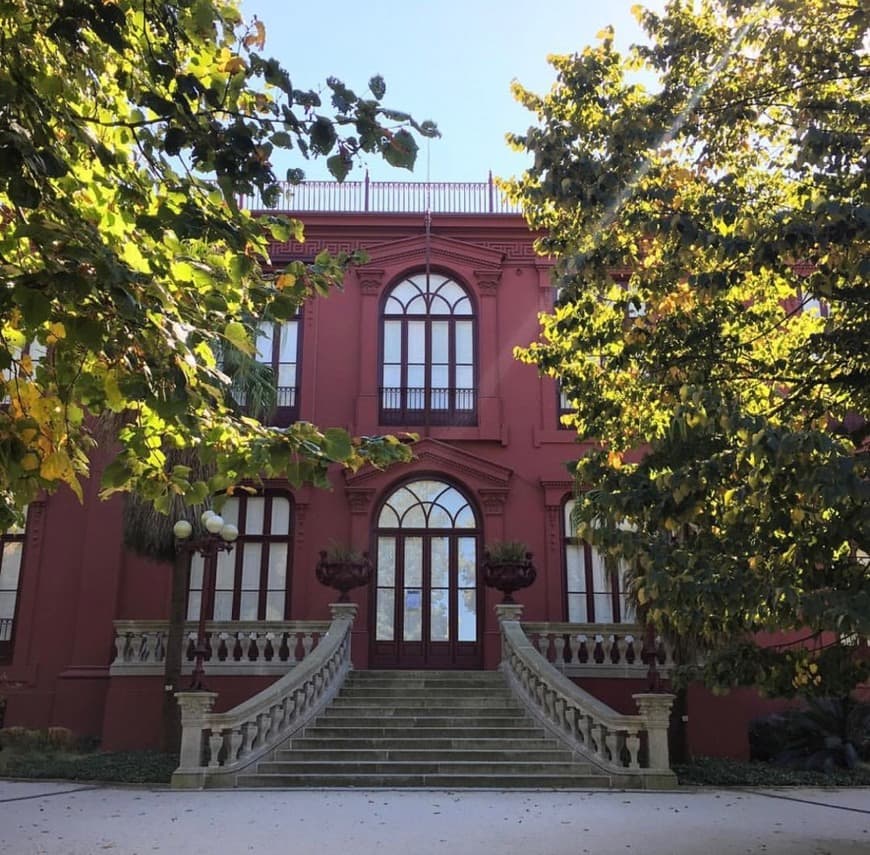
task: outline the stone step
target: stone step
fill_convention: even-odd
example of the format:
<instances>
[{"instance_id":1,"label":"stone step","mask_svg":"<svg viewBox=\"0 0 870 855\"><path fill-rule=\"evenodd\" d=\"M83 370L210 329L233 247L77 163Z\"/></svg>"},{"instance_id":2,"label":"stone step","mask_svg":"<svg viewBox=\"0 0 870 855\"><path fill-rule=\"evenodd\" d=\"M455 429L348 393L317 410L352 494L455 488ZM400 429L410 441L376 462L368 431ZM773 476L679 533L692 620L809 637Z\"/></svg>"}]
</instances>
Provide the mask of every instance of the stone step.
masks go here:
<instances>
[{"instance_id":1,"label":"stone step","mask_svg":"<svg viewBox=\"0 0 870 855\"><path fill-rule=\"evenodd\" d=\"M452 686L400 686L363 685L352 687L343 687L338 697L351 697L355 698L374 697L389 699L410 697L431 698L435 699L468 697L483 698L491 700L498 699L513 700L513 696L507 688L500 686L490 688L484 687Z\"/></svg>"},{"instance_id":2,"label":"stone step","mask_svg":"<svg viewBox=\"0 0 870 855\"><path fill-rule=\"evenodd\" d=\"M354 736L340 737L330 736L325 738L310 736L295 738L291 742L292 747L287 749L279 749L278 754L293 754L298 750L316 750L333 748L337 750L430 750L439 749L471 751L478 750L489 750L503 752L518 750L541 751L552 750L557 745L554 740L542 737L538 732L534 738L500 738L494 737L472 738L455 737L448 732L442 734L440 738L433 737L422 739L407 737L384 736L367 738Z\"/></svg>"},{"instance_id":3,"label":"stone step","mask_svg":"<svg viewBox=\"0 0 870 855\"><path fill-rule=\"evenodd\" d=\"M347 706L361 707L365 706L374 707L389 706L390 699L394 703L401 701L402 707L429 708L437 704L447 708L485 709L495 707L503 707L507 704L511 704L519 711L520 707L510 699L506 698L489 699L485 694L469 696L440 696L436 699L427 696L395 698L371 697L341 694L330 704L331 708L339 708Z\"/></svg>"},{"instance_id":4,"label":"stone step","mask_svg":"<svg viewBox=\"0 0 870 855\"><path fill-rule=\"evenodd\" d=\"M527 716L523 707L516 701L499 672L412 671L352 671L338 695L316 720L248 774L238 776L237 786L285 788L333 787L382 788L575 789L610 788L610 778L575 757Z\"/></svg>"},{"instance_id":5,"label":"stone step","mask_svg":"<svg viewBox=\"0 0 870 855\"><path fill-rule=\"evenodd\" d=\"M492 714L496 711L466 716L424 712L414 714L408 711L379 710L375 712L369 711L363 715L353 712L331 710L319 717L315 726L324 725L371 727L391 726L396 727L415 727L420 726L446 728L469 726L480 727L497 727L511 724L515 725L526 722L523 718L512 715Z\"/></svg>"},{"instance_id":6,"label":"stone step","mask_svg":"<svg viewBox=\"0 0 870 855\"><path fill-rule=\"evenodd\" d=\"M480 672L472 672L465 676L451 676L447 674L436 674L402 678L391 676L386 672L354 672L346 678L344 685L349 687L381 686L386 687L407 686L420 688L427 687L450 687L482 688L489 689L499 687L503 688L507 685L503 676L497 672L492 672L492 676L482 676Z\"/></svg>"},{"instance_id":7,"label":"stone step","mask_svg":"<svg viewBox=\"0 0 870 855\"><path fill-rule=\"evenodd\" d=\"M483 761L479 762L445 761L332 761L325 760L302 762L270 761L261 762L258 767L258 774L277 775L333 773L346 774L391 774L414 775L449 774L463 775L471 773L481 775L504 776L528 776L548 774L570 775L577 774L589 774L590 766L581 764L576 765L569 762L553 763L529 761Z\"/></svg>"},{"instance_id":8,"label":"stone step","mask_svg":"<svg viewBox=\"0 0 870 855\"><path fill-rule=\"evenodd\" d=\"M466 726L448 729L419 726L412 729L415 739L442 738L449 734L451 738L473 739L478 738L540 738L542 731L530 725L514 726L506 726L499 727L476 727ZM332 725L315 725L304 730L304 737L337 738L353 736L360 738L370 738L381 737L398 738L409 733L409 728L384 726L359 728L355 727L341 727Z\"/></svg>"},{"instance_id":9,"label":"stone step","mask_svg":"<svg viewBox=\"0 0 870 855\"><path fill-rule=\"evenodd\" d=\"M510 777L472 773L466 774L419 774L383 773L370 775L332 773L328 774L260 774L238 775L238 787L289 789L330 788L381 788L472 789L559 789L570 790L593 789L609 789L611 780L606 776L590 774L566 775L557 774Z\"/></svg>"},{"instance_id":10,"label":"stone step","mask_svg":"<svg viewBox=\"0 0 870 855\"><path fill-rule=\"evenodd\" d=\"M296 749L278 751L273 761L263 761L261 768L268 762L283 763L331 762L335 763L356 762L422 762L426 763L463 762L522 762L559 763L572 762L566 751L549 746L545 748L512 748L493 749L440 747L396 748L391 745L378 748L340 748L332 746L308 748L301 743Z\"/></svg>"}]
</instances>

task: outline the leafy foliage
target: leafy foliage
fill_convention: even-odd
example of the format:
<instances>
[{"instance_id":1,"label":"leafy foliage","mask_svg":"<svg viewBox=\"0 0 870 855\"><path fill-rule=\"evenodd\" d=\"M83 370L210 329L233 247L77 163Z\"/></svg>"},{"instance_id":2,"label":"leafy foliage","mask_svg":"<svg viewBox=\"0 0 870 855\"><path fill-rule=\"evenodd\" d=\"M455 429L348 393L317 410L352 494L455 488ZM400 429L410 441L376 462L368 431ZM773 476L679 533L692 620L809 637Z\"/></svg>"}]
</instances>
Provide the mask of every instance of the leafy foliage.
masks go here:
<instances>
[{"instance_id":1,"label":"leafy foliage","mask_svg":"<svg viewBox=\"0 0 870 855\"><path fill-rule=\"evenodd\" d=\"M286 69L263 54L266 32L261 21L244 22L236 4L196 0L144 4L130 0L84 0L64 3L3 0L0 4L0 363L7 406L0 413L0 527L42 490L68 484L79 495L97 442L88 416L108 411L122 416L107 448L118 451L104 475L104 493L134 489L165 512L176 495L194 503L247 477L286 476L292 484L325 482L328 465L384 465L410 456L403 444L375 438L341 442L306 423L278 432L232 410L226 394L230 381L216 355L228 346L253 354L253 319L290 319L305 298L330 292L357 256L320 253L311 265L295 261L274 277L266 275L269 242L304 238L300 221L274 215L255 217L239 208L239 196L257 192L267 205L277 203L281 191L270 161L275 149L294 149L302 158L325 156L335 177L344 178L358 152L378 153L395 166L412 168L418 148L411 132L437 135L435 126L383 108L384 81L375 77L367 95L357 95L336 79L326 81L332 104L324 110L320 92L295 88ZM189 473L168 463L169 452L192 448L215 473L207 480L190 480ZM294 168L287 179L297 183L304 175Z\"/></svg>"},{"instance_id":2,"label":"leafy foliage","mask_svg":"<svg viewBox=\"0 0 870 855\"><path fill-rule=\"evenodd\" d=\"M485 550L486 560L492 563L522 563L526 561L529 553L529 548L524 542L518 541L494 541L486 545Z\"/></svg>"},{"instance_id":3,"label":"leafy foliage","mask_svg":"<svg viewBox=\"0 0 870 855\"><path fill-rule=\"evenodd\" d=\"M827 772L786 769L762 762L743 762L729 759L701 757L684 764L674 764L674 770L681 785L704 785L722 787L751 786L768 787L795 786L824 786L829 787L858 786L865 787L870 785L870 771L864 768L849 770L840 769Z\"/></svg>"},{"instance_id":4,"label":"leafy foliage","mask_svg":"<svg viewBox=\"0 0 870 855\"><path fill-rule=\"evenodd\" d=\"M765 760L787 768L828 771L838 768L855 768L860 761L870 759L870 705L856 702L848 698L811 699L806 709L796 709L754 720L750 723L749 738L752 759Z\"/></svg>"},{"instance_id":5,"label":"leafy foliage","mask_svg":"<svg viewBox=\"0 0 870 855\"><path fill-rule=\"evenodd\" d=\"M664 629L696 640L708 650L703 675L717 689L750 682L776 694L843 695L868 674L867 658L855 657L857 638L870 636L870 531L867 429L860 415L870 411L870 331L868 164L867 10L860 2L709 0L692 4L673 0L661 15L637 11L650 40L623 57L613 48L612 31L578 55L550 58L559 76L549 95L537 96L517 86L516 97L536 114L537 125L511 141L534 156L534 165L507 189L523 205L530 225L544 232L538 249L556 256L557 307L542 319L542 339L517 354L557 378L575 409L565 421L601 446L576 463L578 532L633 569L632 592L643 613ZM799 636L779 646L771 635L760 648L757 633L784 630ZM656 92L635 82L638 69L657 78Z\"/></svg>"}]
</instances>

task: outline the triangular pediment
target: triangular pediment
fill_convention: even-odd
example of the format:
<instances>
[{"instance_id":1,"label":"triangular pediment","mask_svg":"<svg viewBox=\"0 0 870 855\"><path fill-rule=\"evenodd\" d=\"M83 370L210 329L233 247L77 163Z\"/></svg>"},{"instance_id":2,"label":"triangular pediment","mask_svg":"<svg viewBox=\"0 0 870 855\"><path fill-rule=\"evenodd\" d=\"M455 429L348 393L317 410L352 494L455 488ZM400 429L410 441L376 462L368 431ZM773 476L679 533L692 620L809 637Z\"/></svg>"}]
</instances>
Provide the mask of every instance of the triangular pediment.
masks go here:
<instances>
[{"instance_id":1,"label":"triangular pediment","mask_svg":"<svg viewBox=\"0 0 870 855\"><path fill-rule=\"evenodd\" d=\"M507 490L513 474L513 470L467 451L459 449L447 443L429 438L424 438L412 446L415 458L411 463L384 471L370 468L346 476L347 488L371 488L378 489L395 480L398 474L409 475L416 473L438 473L450 476L476 489Z\"/></svg>"},{"instance_id":2,"label":"triangular pediment","mask_svg":"<svg viewBox=\"0 0 870 855\"><path fill-rule=\"evenodd\" d=\"M494 271L500 268L504 257L502 252L482 247L478 245L460 240L438 236L429 236L428 253L431 265L451 267L456 266L469 267L475 269L490 269ZM417 264L427 253L427 239L425 235L418 235L365 247L370 260L365 266L384 268Z\"/></svg>"}]
</instances>

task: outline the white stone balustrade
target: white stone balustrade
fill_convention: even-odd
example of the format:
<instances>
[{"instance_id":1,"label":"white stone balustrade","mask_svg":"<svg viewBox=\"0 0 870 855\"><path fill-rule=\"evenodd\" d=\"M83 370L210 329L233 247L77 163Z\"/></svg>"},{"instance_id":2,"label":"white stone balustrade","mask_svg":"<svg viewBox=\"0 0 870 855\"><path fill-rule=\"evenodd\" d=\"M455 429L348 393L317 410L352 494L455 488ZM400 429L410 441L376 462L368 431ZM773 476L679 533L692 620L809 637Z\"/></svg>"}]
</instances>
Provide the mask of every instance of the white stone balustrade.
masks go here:
<instances>
[{"instance_id":1,"label":"white stone balustrade","mask_svg":"<svg viewBox=\"0 0 870 855\"><path fill-rule=\"evenodd\" d=\"M236 775L274 750L276 746L309 724L335 697L352 666L350 658L351 630L357 607L351 603L336 603L331 606L333 618L328 630L311 654L282 678L251 698L227 712L217 713L210 712L217 697L216 693L197 691L175 693L182 711L182 741L180 763L172 778L174 788L198 788L214 786L234 786Z\"/></svg>"},{"instance_id":2,"label":"white stone balustrade","mask_svg":"<svg viewBox=\"0 0 870 855\"><path fill-rule=\"evenodd\" d=\"M206 623L206 634L211 656L206 658L206 673L217 675L281 675L308 657L329 629L329 621L216 621ZM110 671L111 676L163 675L169 624L165 621L115 621L114 656ZM197 631L196 622L186 622L185 627L185 650L182 659L183 674L192 671L194 659L193 650Z\"/></svg>"},{"instance_id":3,"label":"white stone balustrade","mask_svg":"<svg viewBox=\"0 0 870 855\"><path fill-rule=\"evenodd\" d=\"M675 696L668 694L640 694L634 696L639 709L639 715L620 714L572 682L545 657L548 648L542 644L536 645L526 634L520 622L521 606L496 606L501 629L502 647L502 669L513 692L533 717L576 754L588 760L611 777L613 785L652 788L676 786L676 778L669 766L667 735L669 714Z\"/></svg>"},{"instance_id":4,"label":"white stone balustrade","mask_svg":"<svg viewBox=\"0 0 870 855\"><path fill-rule=\"evenodd\" d=\"M635 624L605 624L554 622L522 622L523 631L543 657L561 672L569 676L619 677L641 679L646 676L648 665L644 660L644 628ZM675 665L673 649L664 638L656 636L657 663L660 673L669 673Z\"/></svg>"}]
</instances>

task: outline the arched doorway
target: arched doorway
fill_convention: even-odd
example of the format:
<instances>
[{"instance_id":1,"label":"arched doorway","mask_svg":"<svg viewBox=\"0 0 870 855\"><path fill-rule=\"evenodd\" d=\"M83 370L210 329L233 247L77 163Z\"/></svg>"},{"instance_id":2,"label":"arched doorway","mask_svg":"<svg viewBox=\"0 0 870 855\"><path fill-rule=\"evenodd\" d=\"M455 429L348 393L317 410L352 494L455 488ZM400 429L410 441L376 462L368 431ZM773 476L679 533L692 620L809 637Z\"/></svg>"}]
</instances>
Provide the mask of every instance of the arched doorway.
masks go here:
<instances>
[{"instance_id":1,"label":"arched doorway","mask_svg":"<svg viewBox=\"0 0 870 855\"><path fill-rule=\"evenodd\" d=\"M378 515L375 532L376 578L374 588L372 666L377 667L429 668L478 668L483 664L480 625L480 590L478 576L479 526L476 514L469 500L459 489L440 479L429 477L409 482L397 488L385 500Z\"/></svg>"}]
</instances>

